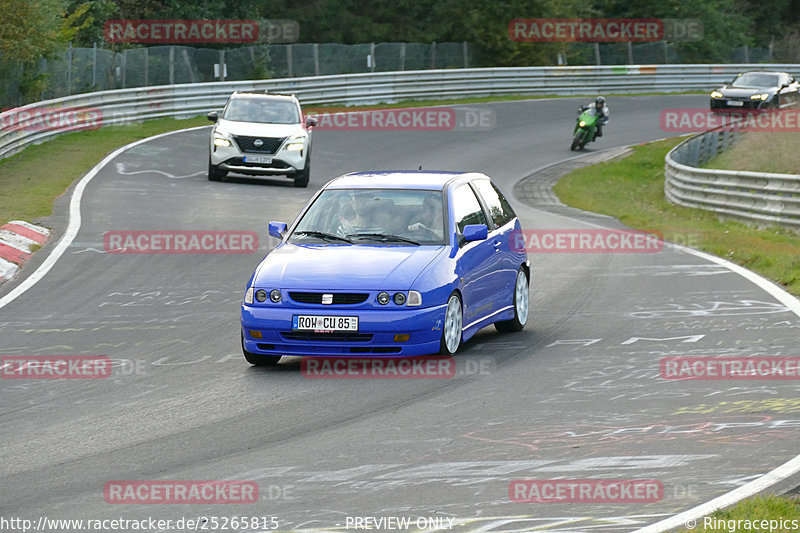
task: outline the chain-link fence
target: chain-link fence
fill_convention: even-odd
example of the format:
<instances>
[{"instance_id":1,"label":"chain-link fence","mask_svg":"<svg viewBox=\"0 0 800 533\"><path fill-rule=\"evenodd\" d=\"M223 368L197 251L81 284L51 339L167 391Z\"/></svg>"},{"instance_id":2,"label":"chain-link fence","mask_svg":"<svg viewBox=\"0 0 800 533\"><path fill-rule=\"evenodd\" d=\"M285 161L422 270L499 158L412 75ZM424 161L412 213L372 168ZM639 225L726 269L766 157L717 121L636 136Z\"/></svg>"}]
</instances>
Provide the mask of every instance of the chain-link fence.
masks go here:
<instances>
[{"instance_id":1,"label":"chain-link fence","mask_svg":"<svg viewBox=\"0 0 800 533\"><path fill-rule=\"evenodd\" d=\"M0 60L0 107L7 108L37 101L93 91L185 83L246 80L371 72L481 67L496 66L482 62L476 46L471 43L384 43L347 45L339 44L275 44L237 47L226 50L185 46L154 46L128 49L118 52L97 47L85 48L70 47L55 59L40 61L38 65L8 64ZM686 62L675 45L665 42L646 43L570 43L552 62L563 65L681 64ZM730 50L728 63L772 62L773 50L747 47Z\"/></svg>"},{"instance_id":2,"label":"chain-link fence","mask_svg":"<svg viewBox=\"0 0 800 533\"><path fill-rule=\"evenodd\" d=\"M478 67L477 53L468 43L379 43L350 45L336 44L275 44L239 47L227 50L184 46L155 46L127 49L117 52L96 47L88 48L70 47L55 59L43 60L36 67L7 64L0 60L0 107L13 107L31 102L87 92L113 89L187 83L330 75L365 72Z\"/></svg>"}]
</instances>

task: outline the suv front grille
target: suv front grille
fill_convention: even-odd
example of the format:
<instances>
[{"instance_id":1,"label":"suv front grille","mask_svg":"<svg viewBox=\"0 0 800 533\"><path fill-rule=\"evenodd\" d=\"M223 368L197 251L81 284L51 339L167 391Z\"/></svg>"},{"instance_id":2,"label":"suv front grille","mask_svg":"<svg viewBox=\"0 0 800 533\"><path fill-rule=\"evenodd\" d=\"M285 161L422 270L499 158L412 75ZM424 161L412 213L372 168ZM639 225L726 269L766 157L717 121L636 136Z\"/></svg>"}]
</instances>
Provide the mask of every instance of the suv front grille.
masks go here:
<instances>
[{"instance_id":1,"label":"suv front grille","mask_svg":"<svg viewBox=\"0 0 800 533\"><path fill-rule=\"evenodd\" d=\"M286 138L259 137L243 136L234 135L233 137L241 152L251 153L274 154L280 147ZM256 146L257 139L261 141L261 146Z\"/></svg>"},{"instance_id":2,"label":"suv front grille","mask_svg":"<svg viewBox=\"0 0 800 533\"><path fill-rule=\"evenodd\" d=\"M357 304L365 302L369 296L367 293L332 293L332 304ZM290 291L289 295L291 299L299 303L314 304L322 304L322 299L323 293L300 292Z\"/></svg>"}]
</instances>

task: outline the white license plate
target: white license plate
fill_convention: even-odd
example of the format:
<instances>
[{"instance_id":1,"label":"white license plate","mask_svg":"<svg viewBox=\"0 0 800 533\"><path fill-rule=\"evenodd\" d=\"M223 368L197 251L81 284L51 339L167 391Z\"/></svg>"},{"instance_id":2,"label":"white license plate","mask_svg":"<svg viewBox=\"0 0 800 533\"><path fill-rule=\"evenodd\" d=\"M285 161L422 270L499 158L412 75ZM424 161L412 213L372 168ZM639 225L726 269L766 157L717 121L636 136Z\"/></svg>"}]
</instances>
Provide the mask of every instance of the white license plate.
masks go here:
<instances>
[{"instance_id":1,"label":"white license plate","mask_svg":"<svg viewBox=\"0 0 800 533\"><path fill-rule=\"evenodd\" d=\"M267 164L271 164L273 159L272 157L264 156L253 155L249 155L243 157L244 162L254 163Z\"/></svg>"},{"instance_id":2,"label":"white license plate","mask_svg":"<svg viewBox=\"0 0 800 533\"><path fill-rule=\"evenodd\" d=\"M336 316L304 315L294 315L292 321L292 329L304 331L358 331L358 317Z\"/></svg>"},{"instance_id":3,"label":"white license plate","mask_svg":"<svg viewBox=\"0 0 800 533\"><path fill-rule=\"evenodd\" d=\"M728 102L727 102L729 106L743 106L743 102L741 101L732 100L728 100Z\"/></svg>"}]
</instances>

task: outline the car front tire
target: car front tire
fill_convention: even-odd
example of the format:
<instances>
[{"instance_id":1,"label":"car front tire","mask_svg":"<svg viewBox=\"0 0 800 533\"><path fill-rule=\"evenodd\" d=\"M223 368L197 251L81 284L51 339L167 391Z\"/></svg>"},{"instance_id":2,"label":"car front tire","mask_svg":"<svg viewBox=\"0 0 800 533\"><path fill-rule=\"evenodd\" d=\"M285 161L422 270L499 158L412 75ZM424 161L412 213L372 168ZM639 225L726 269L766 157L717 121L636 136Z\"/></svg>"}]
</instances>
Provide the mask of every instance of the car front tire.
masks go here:
<instances>
[{"instance_id":1,"label":"car front tire","mask_svg":"<svg viewBox=\"0 0 800 533\"><path fill-rule=\"evenodd\" d=\"M513 296L514 300L514 318L510 320L495 323L495 327L498 331L505 332L516 332L522 330L527 321L529 312L529 282L528 277L524 269L520 268L518 272Z\"/></svg>"},{"instance_id":2,"label":"car front tire","mask_svg":"<svg viewBox=\"0 0 800 533\"><path fill-rule=\"evenodd\" d=\"M256 354L249 352L245 349L243 336L243 332L241 335L241 344L244 357L249 364L256 366L273 366L277 365L282 356Z\"/></svg>"},{"instance_id":3,"label":"car front tire","mask_svg":"<svg viewBox=\"0 0 800 533\"><path fill-rule=\"evenodd\" d=\"M227 171L221 170L216 166L212 164L209 155L208 168L208 180L213 181L219 181L227 175Z\"/></svg>"},{"instance_id":4,"label":"car front tire","mask_svg":"<svg viewBox=\"0 0 800 533\"><path fill-rule=\"evenodd\" d=\"M306 160L304 169L295 175L294 180L294 187L307 187L310 177L310 158Z\"/></svg>"},{"instance_id":5,"label":"car front tire","mask_svg":"<svg viewBox=\"0 0 800 533\"><path fill-rule=\"evenodd\" d=\"M461 299L457 292L453 292L448 299L447 303L440 347L440 354L451 355L455 354L461 344L463 323L463 315Z\"/></svg>"}]
</instances>

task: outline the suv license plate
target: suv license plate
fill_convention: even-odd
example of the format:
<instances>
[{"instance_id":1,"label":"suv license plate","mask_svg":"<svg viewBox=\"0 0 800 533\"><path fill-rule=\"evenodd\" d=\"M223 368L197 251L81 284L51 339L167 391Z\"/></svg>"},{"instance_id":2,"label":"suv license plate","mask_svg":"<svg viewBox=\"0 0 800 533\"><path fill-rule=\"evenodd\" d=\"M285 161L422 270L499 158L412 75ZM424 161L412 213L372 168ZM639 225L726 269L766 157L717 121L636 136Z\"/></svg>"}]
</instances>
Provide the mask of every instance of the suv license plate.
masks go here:
<instances>
[{"instance_id":1,"label":"suv license plate","mask_svg":"<svg viewBox=\"0 0 800 533\"><path fill-rule=\"evenodd\" d=\"M268 164L272 164L272 157L262 156L244 156L243 158L244 162L253 163Z\"/></svg>"}]
</instances>

